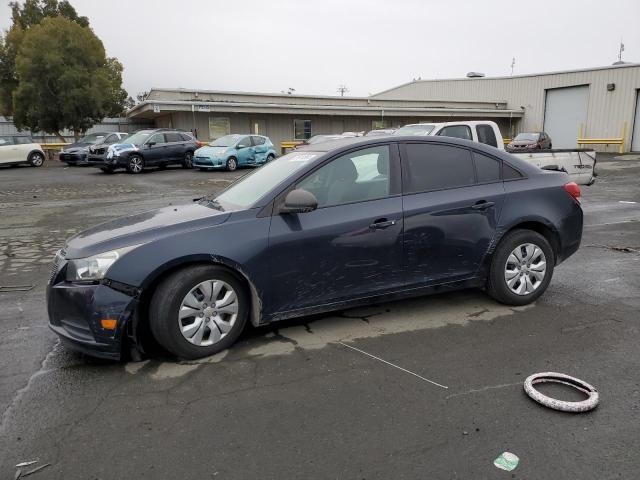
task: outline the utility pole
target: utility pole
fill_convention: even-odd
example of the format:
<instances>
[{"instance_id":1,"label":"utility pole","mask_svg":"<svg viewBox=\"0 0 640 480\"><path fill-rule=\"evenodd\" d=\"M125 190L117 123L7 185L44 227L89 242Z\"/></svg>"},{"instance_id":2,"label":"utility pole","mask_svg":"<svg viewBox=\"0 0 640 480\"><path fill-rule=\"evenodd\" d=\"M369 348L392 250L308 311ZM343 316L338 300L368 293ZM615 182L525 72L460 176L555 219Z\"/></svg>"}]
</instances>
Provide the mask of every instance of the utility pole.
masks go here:
<instances>
[{"instance_id":1,"label":"utility pole","mask_svg":"<svg viewBox=\"0 0 640 480\"><path fill-rule=\"evenodd\" d=\"M515 65L516 61L515 57L512 58L511 67L511 76L513 76L514 70Z\"/></svg>"},{"instance_id":2,"label":"utility pole","mask_svg":"<svg viewBox=\"0 0 640 480\"><path fill-rule=\"evenodd\" d=\"M349 89L344 85L339 85L337 90L340 95L341 96L345 96L343 95L349 91Z\"/></svg>"},{"instance_id":3,"label":"utility pole","mask_svg":"<svg viewBox=\"0 0 640 480\"><path fill-rule=\"evenodd\" d=\"M618 61L621 62L622 62L622 54L625 48L621 37L621 40L619 48Z\"/></svg>"}]
</instances>

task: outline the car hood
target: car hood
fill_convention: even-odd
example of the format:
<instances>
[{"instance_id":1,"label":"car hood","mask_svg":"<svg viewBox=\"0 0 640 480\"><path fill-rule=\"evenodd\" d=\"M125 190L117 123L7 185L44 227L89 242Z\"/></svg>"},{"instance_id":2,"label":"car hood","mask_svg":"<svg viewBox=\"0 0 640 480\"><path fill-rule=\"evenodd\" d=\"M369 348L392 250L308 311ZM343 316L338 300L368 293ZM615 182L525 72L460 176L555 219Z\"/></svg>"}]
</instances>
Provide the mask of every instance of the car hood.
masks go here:
<instances>
[{"instance_id":1,"label":"car hood","mask_svg":"<svg viewBox=\"0 0 640 480\"><path fill-rule=\"evenodd\" d=\"M75 153L79 152L86 151L90 145L91 144L85 143L76 143L69 145L65 148L64 149L65 152L70 153Z\"/></svg>"},{"instance_id":2,"label":"car hood","mask_svg":"<svg viewBox=\"0 0 640 480\"><path fill-rule=\"evenodd\" d=\"M66 258L82 258L127 246L141 244L187 230L196 229L221 224L229 218L230 212L222 212L197 203L178 206L166 207L112 220L88 229L67 240L64 249Z\"/></svg>"},{"instance_id":3,"label":"car hood","mask_svg":"<svg viewBox=\"0 0 640 480\"><path fill-rule=\"evenodd\" d=\"M221 147L205 146L195 151L194 155L199 156L215 156L220 155L226 152L230 147Z\"/></svg>"}]
</instances>

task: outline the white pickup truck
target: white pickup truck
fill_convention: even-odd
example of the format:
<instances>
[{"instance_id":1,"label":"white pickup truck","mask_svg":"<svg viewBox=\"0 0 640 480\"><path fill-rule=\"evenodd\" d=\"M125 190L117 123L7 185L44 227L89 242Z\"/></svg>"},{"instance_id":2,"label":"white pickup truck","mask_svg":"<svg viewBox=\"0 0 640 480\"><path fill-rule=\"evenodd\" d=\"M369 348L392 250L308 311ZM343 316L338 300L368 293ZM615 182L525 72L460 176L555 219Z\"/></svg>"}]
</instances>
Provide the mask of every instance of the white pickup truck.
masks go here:
<instances>
[{"instance_id":1,"label":"white pickup truck","mask_svg":"<svg viewBox=\"0 0 640 480\"><path fill-rule=\"evenodd\" d=\"M594 183L595 177L596 154L594 150L586 149L552 149L521 153L510 153L540 168L564 171L569 174L572 180L581 185L590 185ZM406 125L395 131L393 135L444 136L461 138L490 145L504 151L504 140L496 123L492 121L458 121L460 122L426 123Z\"/></svg>"}]
</instances>

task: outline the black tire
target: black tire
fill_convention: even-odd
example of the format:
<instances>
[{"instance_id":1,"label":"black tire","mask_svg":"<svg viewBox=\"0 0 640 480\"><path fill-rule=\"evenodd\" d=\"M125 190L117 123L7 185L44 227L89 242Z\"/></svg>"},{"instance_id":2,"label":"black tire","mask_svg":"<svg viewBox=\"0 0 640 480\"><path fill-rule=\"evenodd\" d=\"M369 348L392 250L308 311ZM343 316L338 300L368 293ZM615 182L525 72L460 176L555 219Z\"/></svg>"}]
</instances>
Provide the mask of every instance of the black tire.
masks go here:
<instances>
[{"instance_id":1,"label":"black tire","mask_svg":"<svg viewBox=\"0 0 640 480\"><path fill-rule=\"evenodd\" d=\"M193 159L193 152L187 151L182 162L183 169L184 168L190 169L193 168L192 157Z\"/></svg>"},{"instance_id":2,"label":"black tire","mask_svg":"<svg viewBox=\"0 0 640 480\"><path fill-rule=\"evenodd\" d=\"M103 173L108 174L113 174L114 172L114 171L113 167L100 167L100 169Z\"/></svg>"},{"instance_id":3,"label":"black tire","mask_svg":"<svg viewBox=\"0 0 640 480\"><path fill-rule=\"evenodd\" d=\"M39 152L32 152L29 156L28 161L30 165L34 167L38 167L42 166L45 160L45 158L43 154Z\"/></svg>"},{"instance_id":4,"label":"black tire","mask_svg":"<svg viewBox=\"0 0 640 480\"><path fill-rule=\"evenodd\" d=\"M267 156L266 163L273 161L275 158L276 157L272 154L270 154Z\"/></svg>"},{"instance_id":5,"label":"black tire","mask_svg":"<svg viewBox=\"0 0 640 480\"><path fill-rule=\"evenodd\" d=\"M555 262L554 251L545 237L534 231L522 229L510 232L501 240L492 257L487 285L487 291L489 295L500 303L516 306L526 305L536 300L545 292L552 278ZM505 278L505 271L510 254L519 246L524 244L533 244L541 249L545 257L546 267L544 277L530 294L517 294L510 289Z\"/></svg>"},{"instance_id":6,"label":"black tire","mask_svg":"<svg viewBox=\"0 0 640 480\"><path fill-rule=\"evenodd\" d=\"M144 160L140 155L136 154L131 154L128 160L127 167L127 173L138 174L143 171L145 165Z\"/></svg>"},{"instance_id":7,"label":"black tire","mask_svg":"<svg viewBox=\"0 0 640 480\"><path fill-rule=\"evenodd\" d=\"M199 265L180 270L167 277L157 288L152 296L149 311L149 323L152 334L160 345L179 358L194 359L212 355L228 348L235 342L245 326L249 311L249 296L243 284L236 275L222 267L211 265ZM212 279L220 280L230 285L236 293L238 300L238 313L235 323L225 336L216 343L208 346L197 346L189 342L181 333L178 320L178 313L183 300L188 293L200 283Z\"/></svg>"},{"instance_id":8,"label":"black tire","mask_svg":"<svg viewBox=\"0 0 640 480\"><path fill-rule=\"evenodd\" d=\"M237 160L235 157L231 157L227 160L226 165L226 169L229 171L235 171L237 168Z\"/></svg>"},{"instance_id":9,"label":"black tire","mask_svg":"<svg viewBox=\"0 0 640 480\"><path fill-rule=\"evenodd\" d=\"M201 171L207 171L210 169L206 168L197 168Z\"/></svg>"}]
</instances>

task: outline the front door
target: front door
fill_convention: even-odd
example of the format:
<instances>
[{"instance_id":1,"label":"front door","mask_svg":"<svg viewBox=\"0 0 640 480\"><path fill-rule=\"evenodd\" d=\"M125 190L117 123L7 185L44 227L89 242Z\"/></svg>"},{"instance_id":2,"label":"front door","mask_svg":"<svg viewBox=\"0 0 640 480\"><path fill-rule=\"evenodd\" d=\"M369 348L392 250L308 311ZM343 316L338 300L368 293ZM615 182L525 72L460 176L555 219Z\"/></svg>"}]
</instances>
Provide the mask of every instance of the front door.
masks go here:
<instances>
[{"instance_id":1,"label":"front door","mask_svg":"<svg viewBox=\"0 0 640 480\"><path fill-rule=\"evenodd\" d=\"M241 139L237 144L237 153L238 165L242 165L251 164L255 163L255 159L254 148L252 144L250 136L246 136Z\"/></svg>"},{"instance_id":2,"label":"front door","mask_svg":"<svg viewBox=\"0 0 640 480\"><path fill-rule=\"evenodd\" d=\"M312 212L297 214L274 214L271 225L269 257L273 283L268 304L273 305L273 313L290 311L388 292L400 287L403 281L402 268L402 203L397 146L393 144L357 150L332 160L297 183L296 188L304 189L314 194L318 201L318 208Z\"/></svg>"},{"instance_id":3,"label":"front door","mask_svg":"<svg viewBox=\"0 0 640 480\"><path fill-rule=\"evenodd\" d=\"M152 135L146 143L146 147L143 153L144 153L145 163L148 165L154 165L170 159L170 153L169 148L166 142L164 133L157 133Z\"/></svg>"},{"instance_id":4,"label":"front door","mask_svg":"<svg viewBox=\"0 0 640 480\"><path fill-rule=\"evenodd\" d=\"M466 148L442 144L426 143L407 143L403 150L404 226L405 267L408 287L418 287L470 278L476 274L493 239L505 195L500 175L500 161L487 155L475 153Z\"/></svg>"},{"instance_id":5,"label":"front door","mask_svg":"<svg viewBox=\"0 0 640 480\"><path fill-rule=\"evenodd\" d=\"M26 160L24 159L18 159L17 151L18 147L14 143L13 137L9 136L0 136L0 164Z\"/></svg>"}]
</instances>

